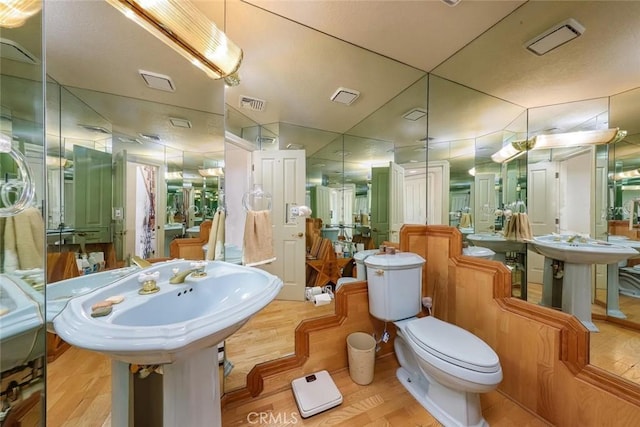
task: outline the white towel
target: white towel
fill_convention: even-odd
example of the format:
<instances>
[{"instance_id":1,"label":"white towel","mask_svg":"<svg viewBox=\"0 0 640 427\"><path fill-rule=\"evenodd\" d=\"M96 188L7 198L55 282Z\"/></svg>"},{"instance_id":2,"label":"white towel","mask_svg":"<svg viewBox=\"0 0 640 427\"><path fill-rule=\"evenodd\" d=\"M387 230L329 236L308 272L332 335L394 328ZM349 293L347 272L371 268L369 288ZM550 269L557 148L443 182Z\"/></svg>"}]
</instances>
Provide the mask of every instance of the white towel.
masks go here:
<instances>
[{"instance_id":1,"label":"white towel","mask_svg":"<svg viewBox=\"0 0 640 427\"><path fill-rule=\"evenodd\" d=\"M222 259L225 235L224 231L225 229L225 212L219 209L214 215L207 245L207 249L206 260L217 260Z\"/></svg>"},{"instance_id":2,"label":"white towel","mask_svg":"<svg viewBox=\"0 0 640 427\"><path fill-rule=\"evenodd\" d=\"M272 224L269 210L253 211L247 211L244 234L243 247L243 264L247 266L256 266L272 262L276 259L273 247L273 237Z\"/></svg>"},{"instance_id":3,"label":"white towel","mask_svg":"<svg viewBox=\"0 0 640 427\"><path fill-rule=\"evenodd\" d=\"M44 250L44 225L40 211L36 208L29 208L12 217L6 218L4 234L4 272L12 272L18 269L22 270L36 268L43 268Z\"/></svg>"}]
</instances>

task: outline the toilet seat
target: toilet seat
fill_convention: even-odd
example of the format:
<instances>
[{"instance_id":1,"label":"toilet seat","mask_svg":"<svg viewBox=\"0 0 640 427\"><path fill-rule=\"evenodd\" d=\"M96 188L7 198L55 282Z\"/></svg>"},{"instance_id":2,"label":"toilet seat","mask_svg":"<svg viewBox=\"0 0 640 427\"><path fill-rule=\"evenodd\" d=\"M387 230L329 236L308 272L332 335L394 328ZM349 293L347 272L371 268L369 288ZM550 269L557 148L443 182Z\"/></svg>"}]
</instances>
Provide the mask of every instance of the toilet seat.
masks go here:
<instances>
[{"instance_id":1,"label":"toilet seat","mask_svg":"<svg viewBox=\"0 0 640 427\"><path fill-rule=\"evenodd\" d=\"M490 374L500 372L501 368L498 356L489 345L473 334L455 325L444 322L432 316L413 319L405 324L405 333L408 339L422 350L437 358L464 369L477 372Z\"/></svg>"}]
</instances>

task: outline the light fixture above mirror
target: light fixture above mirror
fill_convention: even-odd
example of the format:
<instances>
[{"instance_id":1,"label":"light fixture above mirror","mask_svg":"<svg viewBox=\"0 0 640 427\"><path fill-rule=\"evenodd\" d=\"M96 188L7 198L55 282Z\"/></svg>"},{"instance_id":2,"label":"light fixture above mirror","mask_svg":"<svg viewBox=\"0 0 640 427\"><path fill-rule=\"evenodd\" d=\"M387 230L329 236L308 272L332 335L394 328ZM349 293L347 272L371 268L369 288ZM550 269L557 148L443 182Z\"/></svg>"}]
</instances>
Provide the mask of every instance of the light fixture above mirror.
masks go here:
<instances>
[{"instance_id":1,"label":"light fixture above mirror","mask_svg":"<svg viewBox=\"0 0 640 427\"><path fill-rule=\"evenodd\" d=\"M524 140L514 141L502 147L498 152L494 153L491 157L494 162L500 163L507 162L516 158L521 155L527 150L582 146L587 145L604 145L621 141L627 135L627 131L616 128L609 129L551 134L538 135L528 140Z\"/></svg>"}]
</instances>

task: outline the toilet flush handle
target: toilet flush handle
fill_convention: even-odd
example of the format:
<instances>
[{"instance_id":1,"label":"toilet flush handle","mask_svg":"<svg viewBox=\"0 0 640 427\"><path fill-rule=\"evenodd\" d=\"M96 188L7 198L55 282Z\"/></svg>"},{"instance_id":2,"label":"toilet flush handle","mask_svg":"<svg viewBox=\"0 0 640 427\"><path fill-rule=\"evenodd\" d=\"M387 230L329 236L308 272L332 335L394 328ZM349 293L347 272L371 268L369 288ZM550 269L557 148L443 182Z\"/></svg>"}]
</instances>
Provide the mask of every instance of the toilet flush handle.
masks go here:
<instances>
[{"instance_id":1,"label":"toilet flush handle","mask_svg":"<svg viewBox=\"0 0 640 427\"><path fill-rule=\"evenodd\" d=\"M384 274L384 270L380 269L379 269L375 271L375 274L378 276L383 276Z\"/></svg>"}]
</instances>

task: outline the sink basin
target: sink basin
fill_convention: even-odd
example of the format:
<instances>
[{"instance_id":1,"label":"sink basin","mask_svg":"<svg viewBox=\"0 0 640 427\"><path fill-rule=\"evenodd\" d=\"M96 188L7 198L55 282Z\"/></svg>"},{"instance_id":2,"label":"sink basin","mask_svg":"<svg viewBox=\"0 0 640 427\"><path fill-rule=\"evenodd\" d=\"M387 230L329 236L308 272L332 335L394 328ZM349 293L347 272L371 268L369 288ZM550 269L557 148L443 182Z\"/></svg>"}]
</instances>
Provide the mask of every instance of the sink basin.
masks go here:
<instances>
[{"instance_id":1,"label":"sink basin","mask_svg":"<svg viewBox=\"0 0 640 427\"><path fill-rule=\"evenodd\" d=\"M488 248L498 253L515 252L519 252L521 253L526 252L526 242L505 239L502 235L490 233L478 233L474 234L470 234L466 236L467 240L475 246L478 246Z\"/></svg>"},{"instance_id":2,"label":"sink basin","mask_svg":"<svg viewBox=\"0 0 640 427\"><path fill-rule=\"evenodd\" d=\"M118 269L103 271L69 279L64 280L47 285L46 296L46 315L47 329L51 332L55 332L53 325L53 320L62 310L71 298L81 296L110 284L127 275L140 271L139 267L133 266Z\"/></svg>"},{"instance_id":3,"label":"sink basin","mask_svg":"<svg viewBox=\"0 0 640 427\"><path fill-rule=\"evenodd\" d=\"M141 287L137 274L129 275L93 292L71 299L61 313L53 319L55 331L67 342L78 347L104 353L119 361L138 364L161 364L170 363L197 350L215 346L237 330L254 314L266 306L278 293L284 284L280 279L262 270L218 261L205 262L206 277L188 276L183 284L174 285L168 282L174 268L183 271L193 268L192 262L182 260L156 264L145 269L145 273L159 272L158 285L161 289L156 293L142 296L137 292ZM124 296L124 301L114 306L110 315L95 318L91 316L91 307L96 303L117 295Z\"/></svg>"},{"instance_id":4,"label":"sink basin","mask_svg":"<svg viewBox=\"0 0 640 427\"><path fill-rule=\"evenodd\" d=\"M43 298L41 294L33 290L30 285L17 276L2 274L0 278L0 347L2 355L0 359L0 373L15 368L44 355L44 344L45 340L44 323L42 314Z\"/></svg>"},{"instance_id":5,"label":"sink basin","mask_svg":"<svg viewBox=\"0 0 640 427\"><path fill-rule=\"evenodd\" d=\"M548 258L575 264L610 264L619 262L638 255L638 252L629 245L623 244L619 241L613 242L609 242L587 238L577 238L570 241L571 236L567 235L546 235L544 236L535 237L528 243L531 243L535 251Z\"/></svg>"}]
</instances>

